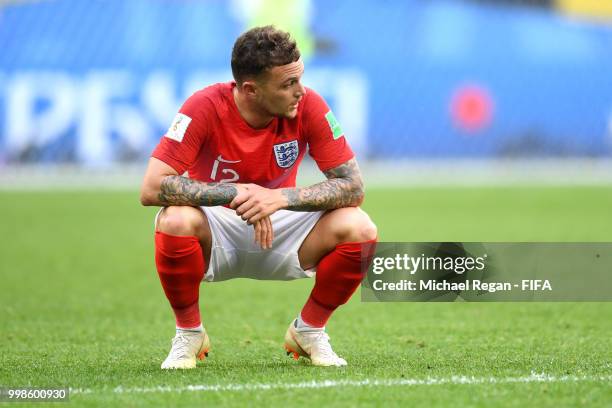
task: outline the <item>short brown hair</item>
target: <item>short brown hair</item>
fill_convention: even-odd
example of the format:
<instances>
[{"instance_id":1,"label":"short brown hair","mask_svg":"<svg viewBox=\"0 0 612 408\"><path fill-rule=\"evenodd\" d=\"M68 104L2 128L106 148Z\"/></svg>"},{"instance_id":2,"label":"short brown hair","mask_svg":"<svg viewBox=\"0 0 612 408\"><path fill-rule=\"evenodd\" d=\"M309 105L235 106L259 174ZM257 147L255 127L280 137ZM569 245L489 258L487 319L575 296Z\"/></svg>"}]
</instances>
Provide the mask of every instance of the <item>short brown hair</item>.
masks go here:
<instances>
[{"instance_id":1,"label":"short brown hair","mask_svg":"<svg viewBox=\"0 0 612 408\"><path fill-rule=\"evenodd\" d=\"M287 32L277 29L271 25L256 27L249 30L242 34L236 41L232 50L231 65L233 76L236 82L240 84L249 77L256 78L270 68L277 66L285 65L297 61L300 57L300 53L295 42Z\"/></svg>"}]
</instances>

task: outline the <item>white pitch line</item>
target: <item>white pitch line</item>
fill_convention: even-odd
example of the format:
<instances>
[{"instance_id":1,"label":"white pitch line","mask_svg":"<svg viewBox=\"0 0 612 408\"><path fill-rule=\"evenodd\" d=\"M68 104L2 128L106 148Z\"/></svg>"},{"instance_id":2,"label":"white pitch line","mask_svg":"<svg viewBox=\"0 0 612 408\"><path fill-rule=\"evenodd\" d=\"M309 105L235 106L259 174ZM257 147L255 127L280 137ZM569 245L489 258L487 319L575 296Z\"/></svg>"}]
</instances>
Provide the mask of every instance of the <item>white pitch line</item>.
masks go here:
<instances>
[{"instance_id":1,"label":"white pitch line","mask_svg":"<svg viewBox=\"0 0 612 408\"><path fill-rule=\"evenodd\" d=\"M84 388L70 389L70 394L89 394L102 393L110 391L117 394L159 393L176 392L208 392L257 391L303 389L315 389L339 387L382 387L405 386L438 385L450 384L455 385L498 384L519 383L544 383L567 382L612 382L612 375L604 376L580 376L570 375L558 376L533 373L528 376L520 377L505 377L501 378L491 377L474 377L465 376L415 378L385 379L343 380L332 380L312 381L293 383L272 383L214 384L208 385L204 384L190 385L178 387L165 386L145 387L127 387L119 386L112 389L106 388L98 389Z\"/></svg>"}]
</instances>

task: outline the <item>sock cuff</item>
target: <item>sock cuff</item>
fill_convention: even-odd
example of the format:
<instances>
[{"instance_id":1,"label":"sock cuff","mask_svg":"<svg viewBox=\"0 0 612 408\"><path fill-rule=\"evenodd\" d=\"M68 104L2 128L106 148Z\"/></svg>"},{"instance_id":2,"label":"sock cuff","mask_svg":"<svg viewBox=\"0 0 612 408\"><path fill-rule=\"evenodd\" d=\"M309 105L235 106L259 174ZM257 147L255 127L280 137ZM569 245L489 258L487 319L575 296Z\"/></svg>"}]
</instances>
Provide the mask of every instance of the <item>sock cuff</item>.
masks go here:
<instances>
[{"instance_id":1,"label":"sock cuff","mask_svg":"<svg viewBox=\"0 0 612 408\"><path fill-rule=\"evenodd\" d=\"M347 242L338 244L335 248L338 249L357 250L361 250L362 247L368 247L374 245L378 242L378 238L375 238L375 239L357 242Z\"/></svg>"},{"instance_id":2,"label":"sock cuff","mask_svg":"<svg viewBox=\"0 0 612 408\"><path fill-rule=\"evenodd\" d=\"M189 255L201 250L201 248L198 237L192 236L179 236L167 234L160 231L155 231L155 241L156 249L166 256L171 257L180 257Z\"/></svg>"},{"instance_id":3,"label":"sock cuff","mask_svg":"<svg viewBox=\"0 0 612 408\"><path fill-rule=\"evenodd\" d=\"M339 244L335 247L335 251L339 254L345 257L357 260L361 260L362 256L367 258L371 258L375 252L377 241L377 237L376 239L359 242L348 242Z\"/></svg>"}]
</instances>

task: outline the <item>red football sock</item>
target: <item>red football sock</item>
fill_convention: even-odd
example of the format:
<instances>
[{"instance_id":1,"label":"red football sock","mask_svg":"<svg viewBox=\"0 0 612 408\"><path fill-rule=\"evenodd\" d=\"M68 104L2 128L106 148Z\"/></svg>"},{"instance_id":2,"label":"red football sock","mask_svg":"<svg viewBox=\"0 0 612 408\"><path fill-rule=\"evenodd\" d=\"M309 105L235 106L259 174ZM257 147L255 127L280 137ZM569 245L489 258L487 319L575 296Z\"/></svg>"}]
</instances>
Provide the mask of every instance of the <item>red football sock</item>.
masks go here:
<instances>
[{"instance_id":1,"label":"red football sock","mask_svg":"<svg viewBox=\"0 0 612 408\"><path fill-rule=\"evenodd\" d=\"M301 311L301 318L308 325L314 327L324 327L335 309L348 301L361 282L374 255L376 240L355 243L344 243L339 245L331 252L323 257L317 266L315 284L308 300Z\"/></svg>"},{"instance_id":2,"label":"red football sock","mask_svg":"<svg viewBox=\"0 0 612 408\"><path fill-rule=\"evenodd\" d=\"M199 287L204 274L205 263L203 253L198 238L194 236L175 236L156 231L155 236L155 259L159 277L164 291L171 305L175 315L177 328L191 328L198 327L201 323L199 307Z\"/></svg>"}]
</instances>

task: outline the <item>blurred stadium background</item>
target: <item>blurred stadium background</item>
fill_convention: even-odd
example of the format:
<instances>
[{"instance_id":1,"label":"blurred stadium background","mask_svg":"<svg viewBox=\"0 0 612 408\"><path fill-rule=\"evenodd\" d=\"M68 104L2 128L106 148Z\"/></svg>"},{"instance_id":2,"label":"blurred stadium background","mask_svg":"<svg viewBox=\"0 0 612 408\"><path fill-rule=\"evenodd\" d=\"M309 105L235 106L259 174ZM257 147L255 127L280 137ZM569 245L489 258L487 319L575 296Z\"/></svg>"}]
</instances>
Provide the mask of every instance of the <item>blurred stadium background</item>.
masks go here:
<instances>
[{"instance_id":1,"label":"blurred stadium background","mask_svg":"<svg viewBox=\"0 0 612 408\"><path fill-rule=\"evenodd\" d=\"M366 176L373 183L399 184L543 182L559 184L612 183L612 2L600 0L435 0L336 1L296 0L221 1L169 0L54 0L4 1L0 5L0 185L7 187L102 185L129 187L138 186L146 160L182 102L190 93L208 84L232 79L228 61L234 39L249 26L272 23L291 31L298 40L307 64L304 82L320 92L329 101L365 169Z\"/></svg>"},{"instance_id":2,"label":"blurred stadium background","mask_svg":"<svg viewBox=\"0 0 612 408\"><path fill-rule=\"evenodd\" d=\"M282 333L312 287L312 280L264 283L244 279L203 286L201 300L204 320L213 342L211 357L198 369L180 374L159 371L173 333L172 317L155 273L151 230L156 208L141 208L137 193L149 154L171 122L180 104L191 92L213 82L230 80L230 52L235 37L252 25L273 23L294 33L306 58L305 82L329 101L360 161L369 188L364 207L378 226L381 241L430 242L452 241L555 242L612 242L612 0L287 0L0 0L0 334L0 386L69 386L82 391L72 401L80 406L202 406L202 401L235 406L394 406L405 400L407 406L611 406L612 303L361 303L358 295L340 310L329 328L335 349L351 363L346 370L320 370L287 359L282 350ZM303 381L405 382L406 386L301 389ZM210 384L212 392L181 392L189 384ZM270 391L248 390L252 383L281 384ZM310 162L301 183L321 177ZM473 385L463 383L462 376L476 379Z\"/></svg>"}]
</instances>

